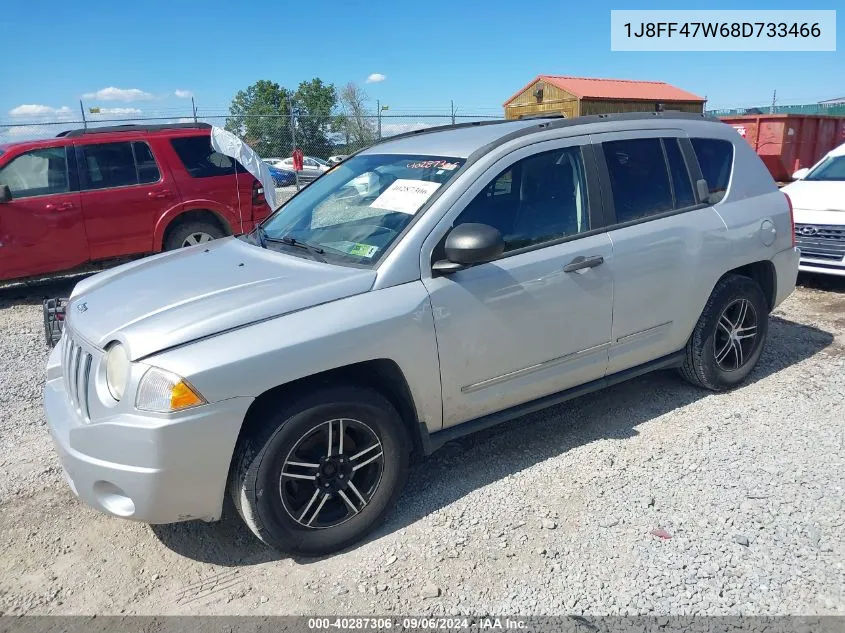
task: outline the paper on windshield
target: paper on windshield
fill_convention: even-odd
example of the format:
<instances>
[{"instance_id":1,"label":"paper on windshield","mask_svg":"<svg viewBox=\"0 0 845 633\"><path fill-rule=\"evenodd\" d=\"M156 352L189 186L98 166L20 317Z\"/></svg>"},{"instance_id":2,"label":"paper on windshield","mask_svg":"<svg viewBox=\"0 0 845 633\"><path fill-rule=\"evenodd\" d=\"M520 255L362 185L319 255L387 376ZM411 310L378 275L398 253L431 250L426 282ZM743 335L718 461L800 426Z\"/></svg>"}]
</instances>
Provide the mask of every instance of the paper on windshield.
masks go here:
<instances>
[{"instance_id":1,"label":"paper on windshield","mask_svg":"<svg viewBox=\"0 0 845 633\"><path fill-rule=\"evenodd\" d=\"M275 185L268 166L253 150L236 135L222 128L211 126L211 145L214 150L235 159L251 174L262 183L264 191L264 196L272 211L277 208Z\"/></svg>"},{"instance_id":2,"label":"paper on windshield","mask_svg":"<svg viewBox=\"0 0 845 633\"><path fill-rule=\"evenodd\" d=\"M409 179L397 179L370 205L371 207L414 215L439 187L441 183Z\"/></svg>"}]
</instances>

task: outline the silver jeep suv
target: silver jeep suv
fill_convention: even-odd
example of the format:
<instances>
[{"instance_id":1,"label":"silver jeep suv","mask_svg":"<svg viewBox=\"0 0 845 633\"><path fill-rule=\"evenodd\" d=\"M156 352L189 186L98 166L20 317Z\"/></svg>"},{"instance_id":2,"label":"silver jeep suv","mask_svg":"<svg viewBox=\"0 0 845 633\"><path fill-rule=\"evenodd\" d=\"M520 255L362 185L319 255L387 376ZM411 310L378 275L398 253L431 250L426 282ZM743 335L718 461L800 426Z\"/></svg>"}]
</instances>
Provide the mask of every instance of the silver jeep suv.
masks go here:
<instances>
[{"instance_id":1,"label":"silver jeep suv","mask_svg":"<svg viewBox=\"0 0 845 633\"><path fill-rule=\"evenodd\" d=\"M426 455L454 438L653 370L677 367L685 378L709 390L726 390L745 380L762 354L770 311L793 291L797 273L790 205L751 148L727 125L695 115L652 113L457 125L393 137L352 156L300 192L252 233L142 259L90 277L77 285L69 299L63 336L49 358L45 398L48 422L70 486L81 499L102 512L150 523L219 519L227 489L244 521L260 540L280 550L311 555L339 550L361 538L386 516L401 492L412 455Z\"/></svg>"}]
</instances>

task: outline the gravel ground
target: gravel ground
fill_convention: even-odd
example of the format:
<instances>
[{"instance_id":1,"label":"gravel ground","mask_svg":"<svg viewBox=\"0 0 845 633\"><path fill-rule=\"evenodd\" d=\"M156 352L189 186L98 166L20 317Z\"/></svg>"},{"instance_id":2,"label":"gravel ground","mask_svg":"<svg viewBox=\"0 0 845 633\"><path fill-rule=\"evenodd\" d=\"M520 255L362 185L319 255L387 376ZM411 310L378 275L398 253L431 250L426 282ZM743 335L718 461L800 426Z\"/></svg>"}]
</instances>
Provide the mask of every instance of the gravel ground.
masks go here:
<instances>
[{"instance_id":1,"label":"gravel ground","mask_svg":"<svg viewBox=\"0 0 845 633\"><path fill-rule=\"evenodd\" d=\"M221 522L152 527L103 516L79 504L64 483L44 423L40 400L46 354L40 315L40 297L67 293L73 280L0 292L0 613L75 614L321 614L330 613L377 614L845 614L845 414L845 282L808 278L774 315L767 348L749 383L730 394L711 394L688 386L671 372L656 373L450 444L415 469L398 507L379 533L351 551L320 559L288 559L266 549L245 530L228 504Z\"/></svg>"}]
</instances>

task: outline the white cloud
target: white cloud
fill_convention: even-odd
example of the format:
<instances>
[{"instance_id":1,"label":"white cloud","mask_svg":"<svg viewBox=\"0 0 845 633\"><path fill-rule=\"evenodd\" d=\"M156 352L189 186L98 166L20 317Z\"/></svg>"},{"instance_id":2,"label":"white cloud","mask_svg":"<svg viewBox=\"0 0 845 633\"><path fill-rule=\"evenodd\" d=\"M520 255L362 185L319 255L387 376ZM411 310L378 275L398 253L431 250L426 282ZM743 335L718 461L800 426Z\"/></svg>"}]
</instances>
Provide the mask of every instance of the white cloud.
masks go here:
<instances>
[{"instance_id":1,"label":"white cloud","mask_svg":"<svg viewBox=\"0 0 845 633\"><path fill-rule=\"evenodd\" d=\"M181 98L190 98L194 96L192 91L188 90L178 89L174 93L176 97Z\"/></svg>"},{"instance_id":2,"label":"white cloud","mask_svg":"<svg viewBox=\"0 0 845 633\"><path fill-rule=\"evenodd\" d=\"M83 99L109 101L121 101L126 102L151 100L155 97L153 95L136 88L124 89L113 87L108 87L92 93L83 94Z\"/></svg>"},{"instance_id":3,"label":"white cloud","mask_svg":"<svg viewBox=\"0 0 845 633\"><path fill-rule=\"evenodd\" d=\"M17 117L57 116L66 116L70 114L70 108L63 106L60 108L55 108L50 106L37 104L22 104L9 111L9 115Z\"/></svg>"},{"instance_id":4,"label":"white cloud","mask_svg":"<svg viewBox=\"0 0 845 633\"><path fill-rule=\"evenodd\" d=\"M372 73L366 78L366 83L377 83L386 80L386 75L379 73Z\"/></svg>"},{"instance_id":5,"label":"white cloud","mask_svg":"<svg viewBox=\"0 0 845 633\"><path fill-rule=\"evenodd\" d=\"M93 114L108 115L138 115L142 114L142 110L135 108L128 108L118 107L116 108L100 108L99 114L98 112Z\"/></svg>"}]
</instances>

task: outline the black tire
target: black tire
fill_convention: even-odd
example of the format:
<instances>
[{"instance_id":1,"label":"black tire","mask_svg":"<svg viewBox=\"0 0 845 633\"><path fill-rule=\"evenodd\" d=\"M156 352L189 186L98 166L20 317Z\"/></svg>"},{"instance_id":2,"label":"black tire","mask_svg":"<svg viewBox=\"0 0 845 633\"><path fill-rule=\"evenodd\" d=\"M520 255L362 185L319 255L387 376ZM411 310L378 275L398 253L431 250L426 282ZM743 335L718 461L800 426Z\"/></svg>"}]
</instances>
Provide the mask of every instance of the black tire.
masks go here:
<instances>
[{"instance_id":1,"label":"black tire","mask_svg":"<svg viewBox=\"0 0 845 633\"><path fill-rule=\"evenodd\" d=\"M682 376L691 383L715 391L724 391L739 385L754 368L763 350L768 330L769 309L767 301L761 288L754 280L744 276L731 274L724 277L718 282L709 299L687 344L684 363L680 370ZM720 320L726 316L725 324L741 317L743 301L747 301L745 322L746 326L734 332L751 333L749 315L751 307L756 321L753 339L746 349L744 340L731 340L727 326L720 326ZM717 353L722 354L722 361L717 360Z\"/></svg>"},{"instance_id":2,"label":"black tire","mask_svg":"<svg viewBox=\"0 0 845 633\"><path fill-rule=\"evenodd\" d=\"M275 549L293 554L313 556L336 552L360 540L380 523L395 504L407 479L411 444L399 414L387 399L373 389L350 386L336 386L317 389L290 403L276 409L268 408L241 440L235 452L229 486L234 504L245 523L258 538ZM362 424L374 433L381 445L383 459L378 464L379 474L370 498L358 511L338 524L327 527L307 527L294 517L300 513L289 510L289 487L302 486L301 495L322 501L324 483L286 479L282 474L285 468L291 469L289 458L308 435L340 418ZM333 491L322 512L349 511L337 492ZM362 504L353 496L351 488L345 488L348 498L354 499L356 507ZM301 469L297 472L322 474L322 470ZM306 506L303 521L313 513Z\"/></svg>"},{"instance_id":3,"label":"black tire","mask_svg":"<svg viewBox=\"0 0 845 633\"><path fill-rule=\"evenodd\" d=\"M221 230L219 226L213 223L204 221L189 221L180 223L169 231L163 248L168 251L173 250L187 246L186 242L191 236L204 235L208 236L212 239L218 239L225 236L225 233Z\"/></svg>"}]
</instances>

